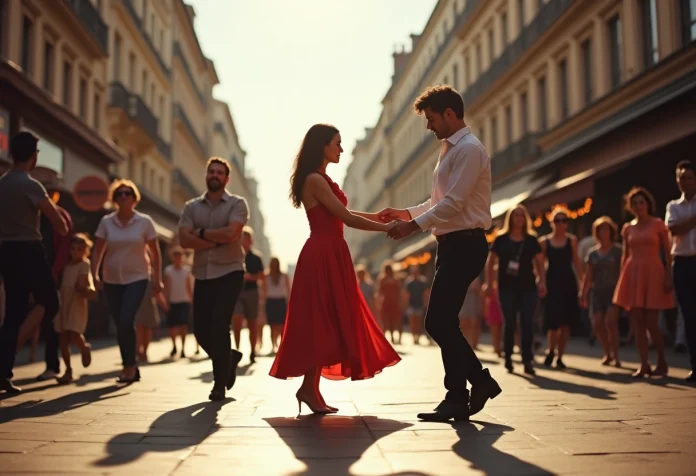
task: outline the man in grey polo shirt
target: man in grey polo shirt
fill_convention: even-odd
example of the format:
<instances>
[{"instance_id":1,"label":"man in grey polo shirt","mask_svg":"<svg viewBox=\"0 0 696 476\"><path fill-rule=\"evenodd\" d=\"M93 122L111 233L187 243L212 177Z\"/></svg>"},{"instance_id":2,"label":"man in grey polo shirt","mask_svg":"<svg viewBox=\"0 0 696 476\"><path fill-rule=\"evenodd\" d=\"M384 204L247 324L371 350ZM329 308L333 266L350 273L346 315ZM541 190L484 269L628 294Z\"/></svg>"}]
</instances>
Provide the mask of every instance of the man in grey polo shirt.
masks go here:
<instances>
[{"instance_id":1,"label":"man in grey polo shirt","mask_svg":"<svg viewBox=\"0 0 696 476\"><path fill-rule=\"evenodd\" d=\"M0 333L0 389L12 394L22 391L11 382L19 331L23 322L28 319L32 327L39 325L42 319L53 320L59 309L59 298L51 268L47 261L40 231L40 212L46 216L59 234L64 236L69 232L66 223L48 196L44 186L29 175L36 165L38 154L38 138L29 132L20 132L11 139L10 150L13 160L13 167L0 178L0 203L4 206L0 216L0 273L3 277L6 297L6 313ZM37 304L30 310L30 294Z\"/></svg>"},{"instance_id":2,"label":"man in grey polo shirt","mask_svg":"<svg viewBox=\"0 0 696 476\"><path fill-rule=\"evenodd\" d=\"M229 181L230 166L224 159L212 158L208 161L206 175L207 192L201 196L186 202L179 224L180 243L182 247L194 250L193 274L196 279L193 298L194 333L199 343L211 358L213 365L214 385L209 397L213 401L225 399L225 390L231 389L236 379L236 368L243 354L232 349L229 331L231 318L244 282L245 267L244 262L245 255L241 242L241 232L249 217L248 207L245 198L227 193L225 187Z\"/></svg>"}]
</instances>

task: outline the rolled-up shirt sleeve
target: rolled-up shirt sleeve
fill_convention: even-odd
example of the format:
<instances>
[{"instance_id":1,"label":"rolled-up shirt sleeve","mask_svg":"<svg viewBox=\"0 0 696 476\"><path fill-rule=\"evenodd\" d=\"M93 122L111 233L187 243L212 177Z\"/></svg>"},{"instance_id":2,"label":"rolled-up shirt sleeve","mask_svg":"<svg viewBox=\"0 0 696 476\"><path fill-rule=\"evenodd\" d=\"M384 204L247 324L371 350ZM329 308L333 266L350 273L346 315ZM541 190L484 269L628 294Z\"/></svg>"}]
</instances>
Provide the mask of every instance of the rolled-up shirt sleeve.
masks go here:
<instances>
[{"instance_id":1,"label":"rolled-up shirt sleeve","mask_svg":"<svg viewBox=\"0 0 696 476\"><path fill-rule=\"evenodd\" d=\"M431 208L415 218L417 224L424 231L446 223L457 214L462 212L465 203L470 195L480 176L484 157L479 147L471 146L461 148L452 162L447 188L444 198Z\"/></svg>"},{"instance_id":2,"label":"rolled-up shirt sleeve","mask_svg":"<svg viewBox=\"0 0 696 476\"><path fill-rule=\"evenodd\" d=\"M429 199L424 202L418 205L412 207L406 208L412 218L415 218L420 216L431 208L431 200Z\"/></svg>"},{"instance_id":3,"label":"rolled-up shirt sleeve","mask_svg":"<svg viewBox=\"0 0 696 476\"><path fill-rule=\"evenodd\" d=\"M677 205L674 201L668 203L666 210L665 222L668 227L675 225L680 219L678 212L679 207Z\"/></svg>"}]
</instances>

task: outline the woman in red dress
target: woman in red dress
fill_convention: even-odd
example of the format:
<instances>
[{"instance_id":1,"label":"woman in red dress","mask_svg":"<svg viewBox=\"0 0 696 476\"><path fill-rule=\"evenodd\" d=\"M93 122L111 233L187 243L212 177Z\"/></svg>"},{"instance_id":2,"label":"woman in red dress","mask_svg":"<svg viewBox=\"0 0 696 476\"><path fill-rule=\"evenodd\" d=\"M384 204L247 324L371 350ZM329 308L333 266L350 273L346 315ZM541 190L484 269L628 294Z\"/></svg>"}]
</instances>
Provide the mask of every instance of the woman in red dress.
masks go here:
<instances>
[{"instance_id":1,"label":"woman in red dress","mask_svg":"<svg viewBox=\"0 0 696 476\"><path fill-rule=\"evenodd\" d=\"M337 185L325 174L328 163L338 163L342 150L340 133L334 126L319 124L311 127L307 133L296 157L292 176L290 197L295 207L304 206L310 226L310 235L298 258L281 344L270 372L271 376L281 379L304 376L304 380L296 395L300 409L303 401L313 413L326 414L336 412L336 408L327 405L319 390L320 377L336 380L348 379L360 380L372 377L386 367L395 364L401 359L384 337L359 289L348 247L343 236L343 225L362 230L387 232L389 225L378 222L376 215L351 211L346 208L347 198Z\"/></svg>"}]
</instances>

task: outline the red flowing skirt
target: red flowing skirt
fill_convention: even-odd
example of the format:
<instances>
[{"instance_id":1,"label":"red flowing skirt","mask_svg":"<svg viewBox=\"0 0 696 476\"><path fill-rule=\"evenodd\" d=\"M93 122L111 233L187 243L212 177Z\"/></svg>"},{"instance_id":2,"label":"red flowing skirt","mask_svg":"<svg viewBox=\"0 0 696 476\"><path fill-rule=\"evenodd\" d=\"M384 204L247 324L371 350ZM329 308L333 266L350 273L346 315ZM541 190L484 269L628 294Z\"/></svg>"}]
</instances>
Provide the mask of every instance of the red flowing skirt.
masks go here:
<instances>
[{"instance_id":1,"label":"red flowing skirt","mask_svg":"<svg viewBox=\"0 0 696 476\"><path fill-rule=\"evenodd\" d=\"M363 297L358 284L348 246L342 236L310 236L302 250L297 263L280 347L270 372L271 376L282 379L302 376L315 367L321 367L321 376L334 380L350 379L359 380L370 378L384 369L399 362L400 357L387 341Z\"/></svg>"}]
</instances>

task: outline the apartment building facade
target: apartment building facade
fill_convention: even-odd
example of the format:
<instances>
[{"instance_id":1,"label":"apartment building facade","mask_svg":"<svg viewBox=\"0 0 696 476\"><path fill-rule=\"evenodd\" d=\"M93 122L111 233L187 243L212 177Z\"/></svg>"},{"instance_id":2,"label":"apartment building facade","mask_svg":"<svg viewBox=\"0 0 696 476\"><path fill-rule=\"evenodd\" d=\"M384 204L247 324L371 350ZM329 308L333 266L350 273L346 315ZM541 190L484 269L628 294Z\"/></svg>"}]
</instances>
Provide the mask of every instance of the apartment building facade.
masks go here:
<instances>
[{"instance_id":1,"label":"apartment building facade","mask_svg":"<svg viewBox=\"0 0 696 476\"><path fill-rule=\"evenodd\" d=\"M0 125L0 174L10 166L9 139L19 131L28 130L40 137L40 155L34 176L60 196L60 203L74 215L77 230L88 231L98 217L80 210L73 201L72 191L79 179L87 175L94 175L108 181L110 168L124 160L123 154L106 138L107 124L105 115L108 87L107 61L109 53L108 29L96 3L67 0L52 2L29 0L18 1L0 0Z\"/></svg>"},{"instance_id":2,"label":"apartment building facade","mask_svg":"<svg viewBox=\"0 0 696 476\"><path fill-rule=\"evenodd\" d=\"M385 135L365 138L373 149L388 151L381 156L382 168L372 166L376 184L375 196L388 197L388 205L402 207L427 199L440 144L424 129L424 120L412 114L411 104L424 87L436 84L450 84L460 91L465 103L465 119L492 155L493 193L492 213L498 222L507 209L520 201L528 206L542 232L548 229L547 212L558 203L569 207L573 218L586 229L593 218L603 213L623 221L622 197L632 185L643 185L654 192L663 212L666 201L675 197L673 165L696 148L696 42L696 11L688 0L599 0L591 2L575 0L439 0L422 34L413 37L409 53L395 53L395 79L384 99ZM421 234L395 244L383 237L365 238L356 257L376 269L385 257L404 263L431 262L435 245L432 236ZM377 210L385 205L383 197L370 204L369 210Z\"/></svg>"}]
</instances>

